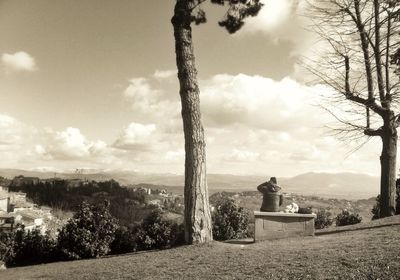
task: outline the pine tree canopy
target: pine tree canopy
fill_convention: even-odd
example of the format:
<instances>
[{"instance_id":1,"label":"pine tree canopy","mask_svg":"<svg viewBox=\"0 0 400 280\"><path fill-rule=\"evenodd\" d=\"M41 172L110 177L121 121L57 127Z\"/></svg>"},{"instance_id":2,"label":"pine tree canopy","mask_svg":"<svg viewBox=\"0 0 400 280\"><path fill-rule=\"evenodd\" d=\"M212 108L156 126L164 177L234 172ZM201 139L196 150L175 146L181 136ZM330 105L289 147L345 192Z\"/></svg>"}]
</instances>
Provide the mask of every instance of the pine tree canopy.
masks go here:
<instances>
[{"instance_id":1,"label":"pine tree canopy","mask_svg":"<svg viewBox=\"0 0 400 280\"><path fill-rule=\"evenodd\" d=\"M227 5L228 7L227 11L223 19L219 23L220 26L225 28L230 34L234 33L240 29L244 24L245 18L252 16L256 16L261 9L263 5L259 0L211 0L211 3L223 6ZM207 0L196 0L192 2L193 4L191 19L191 21L198 25L206 22L206 12L202 9L201 4Z\"/></svg>"}]
</instances>

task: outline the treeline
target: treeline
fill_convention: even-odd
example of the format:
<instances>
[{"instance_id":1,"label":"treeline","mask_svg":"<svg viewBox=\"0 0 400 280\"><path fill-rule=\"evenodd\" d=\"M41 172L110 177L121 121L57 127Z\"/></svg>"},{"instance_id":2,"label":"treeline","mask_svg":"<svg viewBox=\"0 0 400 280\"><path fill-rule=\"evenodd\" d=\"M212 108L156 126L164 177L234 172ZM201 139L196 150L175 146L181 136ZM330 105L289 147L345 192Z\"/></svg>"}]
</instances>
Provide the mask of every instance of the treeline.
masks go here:
<instances>
[{"instance_id":1,"label":"treeline","mask_svg":"<svg viewBox=\"0 0 400 280\"><path fill-rule=\"evenodd\" d=\"M114 217L118 219L121 224L126 225L130 225L141 220L149 214L156 206L145 204L149 197L143 189L132 189L121 186L117 181L113 180L100 182L92 181L79 181L63 180L43 180L37 183L29 182L18 183L12 182L9 186L9 190L15 192L22 192L26 193L28 198L38 205L45 205L55 209L60 209L66 211L71 211L75 212L83 201L87 201L95 204L103 202L106 198L110 203L110 211Z\"/></svg>"}]
</instances>

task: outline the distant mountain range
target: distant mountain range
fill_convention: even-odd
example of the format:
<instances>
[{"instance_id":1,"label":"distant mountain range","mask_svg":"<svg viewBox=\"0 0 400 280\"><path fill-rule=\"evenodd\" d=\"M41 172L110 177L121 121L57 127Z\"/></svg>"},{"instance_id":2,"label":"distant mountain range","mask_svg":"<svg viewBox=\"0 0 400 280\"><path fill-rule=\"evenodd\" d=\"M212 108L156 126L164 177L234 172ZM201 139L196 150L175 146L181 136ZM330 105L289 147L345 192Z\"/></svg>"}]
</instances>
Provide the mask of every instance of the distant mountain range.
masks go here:
<instances>
[{"instance_id":1,"label":"distant mountain range","mask_svg":"<svg viewBox=\"0 0 400 280\"><path fill-rule=\"evenodd\" d=\"M311 172L288 178L278 178L278 184L282 187L284 192L332 198L360 199L374 197L379 193L379 178L364 174L348 173L319 173ZM38 177L44 179L56 177L64 179L72 179L76 178L100 181L114 179L125 185L147 184L165 188L176 193L183 193L183 189L184 179L182 175L166 174L150 174L122 171L107 171L78 174L74 173L60 173L22 170L14 169L0 169L0 176L12 179L14 177L20 175L31 177ZM255 191L257 186L261 183L266 181L270 178L266 176L243 176L223 174L207 174L210 193L225 191L237 192L248 191Z\"/></svg>"}]
</instances>

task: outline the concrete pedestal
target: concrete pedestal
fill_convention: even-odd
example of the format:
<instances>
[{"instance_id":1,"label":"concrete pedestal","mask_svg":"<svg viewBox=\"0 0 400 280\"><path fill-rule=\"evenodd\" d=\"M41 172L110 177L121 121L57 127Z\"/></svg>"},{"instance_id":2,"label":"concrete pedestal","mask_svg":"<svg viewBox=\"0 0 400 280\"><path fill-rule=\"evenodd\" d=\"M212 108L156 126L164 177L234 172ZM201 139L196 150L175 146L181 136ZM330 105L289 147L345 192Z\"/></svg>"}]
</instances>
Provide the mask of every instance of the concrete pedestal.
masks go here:
<instances>
[{"instance_id":1,"label":"concrete pedestal","mask_svg":"<svg viewBox=\"0 0 400 280\"><path fill-rule=\"evenodd\" d=\"M270 212L264 212L254 211L255 221L255 228L254 241L277 239L292 237L305 236L314 236L314 220L316 216L315 214L302 214L292 213Z\"/></svg>"}]
</instances>

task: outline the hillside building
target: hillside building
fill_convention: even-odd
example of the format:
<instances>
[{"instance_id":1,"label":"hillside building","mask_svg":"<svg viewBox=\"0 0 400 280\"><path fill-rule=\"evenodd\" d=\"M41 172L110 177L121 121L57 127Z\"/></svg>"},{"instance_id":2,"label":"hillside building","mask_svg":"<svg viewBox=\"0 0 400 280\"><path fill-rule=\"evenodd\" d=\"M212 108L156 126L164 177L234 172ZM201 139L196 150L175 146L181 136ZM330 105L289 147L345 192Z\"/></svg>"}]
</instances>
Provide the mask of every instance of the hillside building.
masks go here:
<instances>
[{"instance_id":1,"label":"hillside building","mask_svg":"<svg viewBox=\"0 0 400 280\"><path fill-rule=\"evenodd\" d=\"M0 193L0 211L7 212L11 211L10 210L10 197L2 197Z\"/></svg>"},{"instance_id":2,"label":"hillside building","mask_svg":"<svg viewBox=\"0 0 400 280\"><path fill-rule=\"evenodd\" d=\"M23 224L26 231L36 229L40 229L41 233L45 233L47 227L45 221L52 219L51 208L47 207L40 208L26 199L26 193L18 192L19 193L11 192L7 192L2 188L0 191L0 231L4 231L13 230L16 224Z\"/></svg>"},{"instance_id":3,"label":"hillside building","mask_svg":"<svg viewBox=\"0 0 400 280\"><path fill-rule=\"evenodd\" d=\"M37 177L26 177L22 175L21 175L14 177L14 178L11 183L11 184L16 186L20 186L24 184L30 184L34 185L39 183L40 181L41 180Z\"/></svg>"},{"instance_id":4,"label":"hillside building","mask_svg":"<svg viewBox=\"0 0 400 280\"><path fill-rule=\"evenodd\" d=\"M3 231L9 231L13 230L15 222L15 218L14 215L11 214L3 211L0 211L0 232Z\"/></svg>"}]
</instances>

